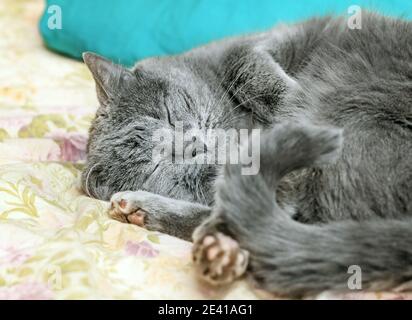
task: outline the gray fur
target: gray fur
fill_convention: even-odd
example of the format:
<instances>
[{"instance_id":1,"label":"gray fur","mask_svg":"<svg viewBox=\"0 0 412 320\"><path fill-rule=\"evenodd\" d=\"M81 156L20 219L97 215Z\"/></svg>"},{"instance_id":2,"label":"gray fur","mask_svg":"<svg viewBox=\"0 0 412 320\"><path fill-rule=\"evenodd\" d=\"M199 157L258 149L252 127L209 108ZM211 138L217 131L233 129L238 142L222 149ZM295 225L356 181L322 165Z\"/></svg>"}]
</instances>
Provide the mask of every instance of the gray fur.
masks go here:
<instances>
[{"instance_id":1,"label":"gray fur","mask_svg":"<svg viewBox=\"0 0 412 320\"><path fill-rule=\"evenodd\" d=\"M292 26L281 26L265 33L230 39L208 45L178 56L150 59L139 62L130 72L93 55L86 55L85 60L95 77L101 106L91 128L88 150L88 163L83 175L83 186L92 196L108 200L113 193L124 190L144 190L162 196L161 205L151 202L151 210L168 217L159 229L184 238L213 211L213 215L203 227L228 233L250 252L250 275L265 289L286 294L301 295L327 289L346 289L348 267L355 264L362 267L364 289L387 289L412 279L412 195L412 23L363 12L362 30L349 30L343 17L314 19ZM165 162L151 163L151 134L159 127L173 129L173 122L182 121L189 127L234 128L264 128L265 133L261 146L261 172L255 176L241 176L238 166L226 165L221 175L218 166L202 165L177 165ZM202 207L201 214L190 215L189 203L200 203L214 209ZM164 196L184 201L184 211L175 205L166 206ZM182 222L183 211L192 217L187 225ZM343 129L343 145L340 131L332 127Z\"/></svg>"}]
</instances>

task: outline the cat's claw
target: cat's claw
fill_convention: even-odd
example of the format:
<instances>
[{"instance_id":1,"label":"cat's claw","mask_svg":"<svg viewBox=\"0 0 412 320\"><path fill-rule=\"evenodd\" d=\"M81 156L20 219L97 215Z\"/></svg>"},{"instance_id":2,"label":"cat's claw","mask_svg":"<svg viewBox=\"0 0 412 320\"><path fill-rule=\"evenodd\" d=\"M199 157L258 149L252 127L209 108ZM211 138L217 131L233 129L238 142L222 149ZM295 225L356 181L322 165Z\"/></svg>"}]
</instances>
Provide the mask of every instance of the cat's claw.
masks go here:
<instances>
[{"instance_id":1,"label":"cat's claw","mask_svg":"<svg viewBox=\"0 0 412 320\"><path fill-rule=\"evenodd\" d=\"M213 285L222 285L230 283L240 277L245 273L248 263L249 253L239 247L239 245L234 239L219 232L212 234L208 234L200 238L195 240L193 248L193 260L196 266L200 278Z\"/></svg>"},{"instance_id":2,"label":"cat's claw","mask_svg":"<svg viewBox=\"0 0 412 320\"><path fill-rule=\"evenodd\" d=\"M137 225L141 227L145 227L145 217L147 216L147 212L138 206L138 204L135 200L134 192L125 191L127 192L120 192L113 195L110 200L111 206L109 210L109 216L118 221Z\"/></svg>"}]
</instances>

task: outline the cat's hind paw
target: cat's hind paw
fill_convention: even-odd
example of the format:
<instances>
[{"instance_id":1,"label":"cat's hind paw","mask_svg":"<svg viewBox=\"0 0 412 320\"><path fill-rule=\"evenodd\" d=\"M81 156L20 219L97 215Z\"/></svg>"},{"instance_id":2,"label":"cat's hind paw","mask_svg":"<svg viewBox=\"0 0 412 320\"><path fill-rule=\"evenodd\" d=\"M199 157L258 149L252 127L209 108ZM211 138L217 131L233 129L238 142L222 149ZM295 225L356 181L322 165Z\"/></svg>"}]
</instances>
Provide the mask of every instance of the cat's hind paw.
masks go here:
<instances>
[{"instance_id":1,"label":"cat's hind paw","mask_svg":"<svg viewBox=\"0 0 412 320\"><path fill-rule=\"evenodd\" d=\"M212 234L208 234L200 238L195 240L193 248L193 259L200 278L213 285L222 285L230 283L240 277L245 273L248 263L249 253L239 247L239 245L234 239L219 232Z\"/></svg>"}]
</instances>

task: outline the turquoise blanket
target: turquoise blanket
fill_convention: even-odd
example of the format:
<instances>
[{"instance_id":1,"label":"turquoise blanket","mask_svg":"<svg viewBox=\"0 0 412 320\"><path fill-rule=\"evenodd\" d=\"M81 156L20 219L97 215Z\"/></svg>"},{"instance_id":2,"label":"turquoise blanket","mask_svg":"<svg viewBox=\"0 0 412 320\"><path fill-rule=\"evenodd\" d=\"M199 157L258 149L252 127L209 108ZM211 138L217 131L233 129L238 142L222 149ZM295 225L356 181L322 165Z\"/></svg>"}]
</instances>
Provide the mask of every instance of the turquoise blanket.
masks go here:
<instances>
[{"instance_id":1,"label":"turquoise blanket","mask_svg":"<svg viewBox=\"0 0 412 320\"><path fill-rule=\"evenodd\" d=\"M210 41L232 35L265 30L280 22L292 22L312 16L333 13L349 15L347 11L351 5L358 5L390 15L412 18L412 0L293 0L286 1L268 0L102 0L48 0L46 9L40 22L40 31L47 47L69 56L80 59L82 51L96 52L120 63L131 65L136 61L145 57L179 53Z\"/></svg>"}]
</instances>

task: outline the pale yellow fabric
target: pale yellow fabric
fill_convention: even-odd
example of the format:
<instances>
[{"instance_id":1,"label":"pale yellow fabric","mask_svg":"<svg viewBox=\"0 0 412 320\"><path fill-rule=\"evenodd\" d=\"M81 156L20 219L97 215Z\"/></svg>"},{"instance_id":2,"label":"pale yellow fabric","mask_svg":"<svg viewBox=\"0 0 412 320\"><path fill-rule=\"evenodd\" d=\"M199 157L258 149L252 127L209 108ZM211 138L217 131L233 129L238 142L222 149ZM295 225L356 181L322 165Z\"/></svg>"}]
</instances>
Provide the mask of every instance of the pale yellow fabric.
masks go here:
<instances>
[{"instance_id":1,"label":"pale yellow fabric","mask_svg":"<svg viewBox=\"0 0 412 320\"><path fill-rule=\"evenodd\" d=\"M258 294L243 281L219 290L198 283L195 278L190 257L190 243L131 225L123 224L110 219L107 215L108 204L85 196L79 189L79 180L87 137L87 131L97 105L92 78L84 64L68 59L46 50L43 46L37 30L37 22L43 8L42 0L0 0L0 259L0 299L89 299L93 298L158 299L201 299L205 298L256 299ZM386 294L352 295L345 298L405 298L405 295ZM334 295L324 294L319 298L334 298Z\"/></svg>"},{"instance_id":2,"label":"pale yellow fabric","mask_svg":"<svg viewBox=\"0 0 412 320\"><path fill-rule=\"evenodd\" d=\"M0 298L36 298L40 299L97 298L156 299L253 298L257 297L245 283L240 282L228 289L217 290L198 284L194 277L190 257L190 243L109 219L107 215L107 203L91 199L83 194L78 187L88 128L97 106L93 81L85 65L45 50L37 30L37 23L44 2L36 0L1 0L0 5L0 247Z\"/></svg>"}]
</instances>

